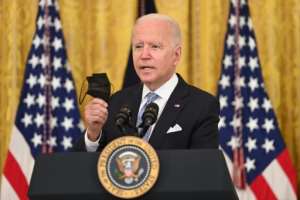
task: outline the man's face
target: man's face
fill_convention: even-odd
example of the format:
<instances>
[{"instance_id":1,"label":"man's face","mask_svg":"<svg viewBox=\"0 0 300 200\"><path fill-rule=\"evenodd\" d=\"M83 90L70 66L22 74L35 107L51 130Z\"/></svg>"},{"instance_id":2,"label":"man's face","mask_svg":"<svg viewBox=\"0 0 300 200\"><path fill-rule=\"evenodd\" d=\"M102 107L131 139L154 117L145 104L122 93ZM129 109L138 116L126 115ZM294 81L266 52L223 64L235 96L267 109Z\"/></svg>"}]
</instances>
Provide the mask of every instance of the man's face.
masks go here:
<instances>
[{"instance_id":1,"label":"man's face","mask_svg":"<svg viewBox=\"0 0 300 200\"><path fill-rule=\"evenodd\" d=\"M161 20L153 19L149 19L138 23L134 28L132 40L133 50L133 57L134 67L137 74L143 83L147 85L151 90L155 90L167 81L172 76L175 71L181 55L181 46L179 45L176 46L174 40L170 26L167 22Z\"/></svg>"}]
</instances>

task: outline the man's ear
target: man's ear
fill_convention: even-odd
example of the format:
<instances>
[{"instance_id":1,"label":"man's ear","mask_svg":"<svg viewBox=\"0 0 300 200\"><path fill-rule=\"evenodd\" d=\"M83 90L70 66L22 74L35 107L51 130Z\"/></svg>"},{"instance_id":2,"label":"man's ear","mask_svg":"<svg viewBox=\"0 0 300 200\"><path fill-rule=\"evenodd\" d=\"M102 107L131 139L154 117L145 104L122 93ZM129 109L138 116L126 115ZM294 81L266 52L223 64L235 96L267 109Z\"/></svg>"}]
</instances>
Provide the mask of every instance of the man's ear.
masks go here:
<instances>
[{"instance_id":1,"label":"man's ear","mask_svg":"<svg viewBox=\"0 0 300 200\"><path fill-rule=\"evenodd\" d=\"M181 45L177 45L179 46L175 47L175 53L174 51L175 55L175 59L174 63L176 66L179 62L181 58L181 52L182 48Z\"/></svg>"}]
</instances>

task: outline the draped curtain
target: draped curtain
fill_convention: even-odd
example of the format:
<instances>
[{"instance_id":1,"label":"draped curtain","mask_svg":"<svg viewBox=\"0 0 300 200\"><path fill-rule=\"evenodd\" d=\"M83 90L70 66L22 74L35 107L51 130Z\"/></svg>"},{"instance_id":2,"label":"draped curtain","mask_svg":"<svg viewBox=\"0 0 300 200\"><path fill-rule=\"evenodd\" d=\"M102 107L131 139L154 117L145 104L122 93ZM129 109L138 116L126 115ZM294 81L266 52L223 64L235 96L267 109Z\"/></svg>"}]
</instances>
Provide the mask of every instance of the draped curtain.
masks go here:
<instances>
[{"instance_id":1,"label":"draped curtain","mask_svg":"<svg viewBox=\"0 0 300 200\"><path fill-rule=\"evenodd\" d=\"M266 88L269 95L277 117L283 137L287 145L297 169L300 178L300 108L297 104L300 104L300 0L248 0L257 42L260 60ZM78 0L74 1L66 0L58 0L67 50L69 63L76 83L77 94L79 94L81 85L87 76L96 72L107 72L115 92L121 87L130 47L130 40L132 28L137 14L137 0ZM216 95L217 84L220 73L230 0L155 0L158 12L170 15L178 21L183 33L183 55L177 71L190 83ZM24 67L31 44L34 31L38 0L0 0L0 152L0 173L3 168L19 98L23 80ZM80 109L82 114L83 105Z\"/></svg>"}]
</instances>

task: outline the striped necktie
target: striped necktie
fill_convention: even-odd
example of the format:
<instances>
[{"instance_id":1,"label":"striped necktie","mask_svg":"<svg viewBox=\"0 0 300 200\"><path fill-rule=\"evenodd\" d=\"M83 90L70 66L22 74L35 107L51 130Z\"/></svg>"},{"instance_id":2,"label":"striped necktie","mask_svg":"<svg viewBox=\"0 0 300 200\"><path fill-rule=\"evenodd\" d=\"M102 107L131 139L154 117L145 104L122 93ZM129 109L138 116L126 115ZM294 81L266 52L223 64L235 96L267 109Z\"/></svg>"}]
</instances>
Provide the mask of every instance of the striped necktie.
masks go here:
<instances>
[{"instance_id":1,"label":"striped necktie","mask_svg":"<svg viewBox=\"0 0 300 200\"><path fill-rule=\"evenodd\" d=\"M138 131L140 136L142 134L142 130L144 129L140 128L139 127L142 123L143 120L142 119L143 114L148 104L152 103L153 102L157 99L159 98L159 94L158 96L157 94L153 92L149 92L145 97L146 99L146 103L143 105L138 114L137 123ZM143 137L143 139L148 141L150 136L151 131L151 127L150 126Z\"/></svg>"}]
</instances>

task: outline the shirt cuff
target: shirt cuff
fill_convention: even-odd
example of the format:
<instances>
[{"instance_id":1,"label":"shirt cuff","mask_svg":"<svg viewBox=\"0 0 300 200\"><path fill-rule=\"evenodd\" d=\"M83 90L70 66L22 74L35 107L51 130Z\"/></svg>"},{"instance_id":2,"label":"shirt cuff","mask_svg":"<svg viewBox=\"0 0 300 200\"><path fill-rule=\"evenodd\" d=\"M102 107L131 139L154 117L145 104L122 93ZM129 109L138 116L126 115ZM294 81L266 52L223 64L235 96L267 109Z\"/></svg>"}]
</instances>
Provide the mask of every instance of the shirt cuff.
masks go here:
<instances>
[{"instance_id":1,"label":"shirt cuff","mask_svg":"<svg viewBox=\"0 0 300 200\"><path fill-rule=\"evenodd\" d=\"M85 139L85 143L87 151L88 152L96 152L99 145L99 142L101 138L101 133L100 136L96 141L92 141L88 138L87 134L87 130L86 130L84 138Z\"/></svg>"}]
</instances>

